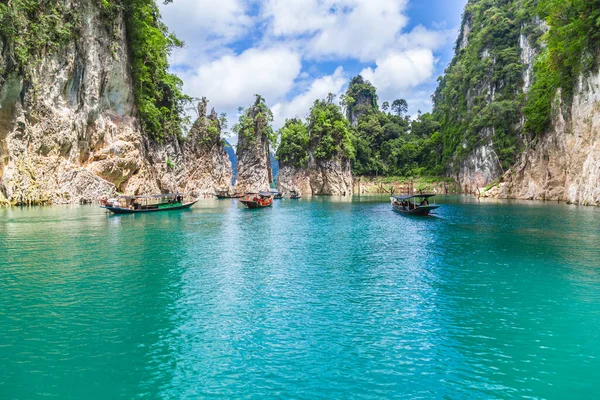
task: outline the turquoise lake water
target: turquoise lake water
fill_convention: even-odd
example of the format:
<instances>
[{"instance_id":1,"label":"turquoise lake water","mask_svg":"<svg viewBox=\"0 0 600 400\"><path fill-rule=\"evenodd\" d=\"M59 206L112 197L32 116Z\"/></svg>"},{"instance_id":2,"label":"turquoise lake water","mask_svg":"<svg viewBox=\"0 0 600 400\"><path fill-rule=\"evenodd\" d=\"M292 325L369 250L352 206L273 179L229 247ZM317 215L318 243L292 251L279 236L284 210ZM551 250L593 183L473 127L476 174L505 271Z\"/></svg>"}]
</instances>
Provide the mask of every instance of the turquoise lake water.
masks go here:
<instances>
[{"instance_id":1,"label":"turquoise lake water","mask_svg":"<svg viewBox=\"0 0 600 400\"><path fill-rule=\"evenodd\" d=\"M600 394L600 209L536 202L477 202L469 198L446 198L436 218L416 218L393 213L386 197L355 197L352 201L321 197L310 200L278 200L271 209L245 210L234 201L202 200L192 210L141 215L107 216L103 210L90 206L0 209L0 399L59 398L98 399L128 398L365 398L598 398Z\"/></svg>"}]
</instances>

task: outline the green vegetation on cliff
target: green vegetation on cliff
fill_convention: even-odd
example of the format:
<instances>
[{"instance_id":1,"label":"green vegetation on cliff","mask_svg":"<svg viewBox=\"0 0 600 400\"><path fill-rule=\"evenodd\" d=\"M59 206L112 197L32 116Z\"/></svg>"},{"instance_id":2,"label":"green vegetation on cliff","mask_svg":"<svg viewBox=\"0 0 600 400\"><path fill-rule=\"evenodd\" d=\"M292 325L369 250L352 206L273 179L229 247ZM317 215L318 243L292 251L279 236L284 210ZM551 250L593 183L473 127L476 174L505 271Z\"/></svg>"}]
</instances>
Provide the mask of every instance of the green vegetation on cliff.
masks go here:
<instances>
[{"instance_id":1,"label":"green vegetation on cliff","mask_svg":"<svg viewBox=\"0 0 600 400\"><path fill-rule=\"evenodd\" d=\"M123 0L128 45L131 59L131 68L134 85L135 99L144 130L148 135L159 141L168 135L182 136L182 124L186 123L184 110L185 106L191 102L191 98L182 93L182 81L175 75L168 72L169 65L168 58L173 48L184 46L182 42L173 34L161 20L158 8L154 0ZM103 0L105 6L113 7L121 2Z\"/></svg>"},{"instance_id":2,"label":"green vegetation on cliff","mask_svg":"<svg viewBox=\"0 0 600 400\"><path fill-rule=\"evenodd\" d=\"M331 93L326 100L316 100L310 110L307 124L310 137L310 142L309 147L313 153L314 157L321 160L329 159L337 156L341 156L353 159L355 155L355 149L353 145L353 139L348 120L345 118L340 107L334 103L334 97Z\"/></svg>"},{"instance_id":3,"label":"green vegetation on cliff","mask_svg":"<svg viewBox=\"0 0 600 400\"><path fill-rule=\"evenodd\" d=\"M543 40L547 45L535 64L535 78L527 105L524 110L526 118L525 128L530 132L539 135L547 129L551 121L552 115L552 103L558 89L562 88L562 96L565 103L570 106L579 77L583 74L589 73L598 67L598 55L600 51L600 0L540 0L537 10L540 16L545 20L549 27L549 31L544 35Z\"/></svg>"},{"instance_id":4,"label":"green vegetation on cliff","mask_svg":"<svg viewBox=\"0 0 600 400\"><path fill-rule=\"evenodd\" d=\"M405 115L409 106L404 99L393 100L391 108L386 101L382 106L383 112L377 105L377 95L376 88L368 81L359 76L351 80L345 95L342 99L342 105L346 107L348 118L355 118L355 125L352 129L353 146L356 150L353 166L353 174L358 175L376 176L381 175L414 175L429 174L436 171L436 167L439 161L437 156L439 151L439 134L435 134L440 127L430 114L421 115L413 122ZM360 98L359 102L353 101Z\"/></svg>"},{"instance_id":5,"label":"green vegetation on cliff","mask_svg":"<svg viewBox=\"0 0 600 400\"><path fill-rule=\"evenodd\" d=\"M168 57L173 48L184 45L167 28L165 24L161 22L158 8L154 0L102 0L99 5L101 9L101 17L109 30L118 32L120 17L124 16L136 104L145 133L156 140L160 140L169 135L181 136L182 125L188 122L183 109L192 99L182 93L182 81L176 76L168 72ZM31 68L50 53L58 50L76 41L83 23L82 18L83 10L64 1L12 0L7 2L0 2L0 39L3 45L2 53L6 61L6 69L0 71L0 84L7 72L14 71L27 78L31 72ZM112 40L118 45L119 37L113 34Z\"/></svg>"},{"instance_id":6,"label":"green vegetation on cliff","mask_svg":"<svg viewBox=\"0 0 600 400\"><path fill-rule=\"evenodd\" d=\"M0 41L3 45L2 51L6 61L6 70L1 70L2 66L0 64L0 80L8 71L14 71L25 76L29 73L27 66L40 58L44 53L54 51L74 38L80 23L77 13L60 1L16 0L0 2Z\"/></svg>"},{"instance_id":7,"label":"green vegetation on cliff","mask_svg":"<svg viewBox=\"0 0 600 400\"><path fill-rule=\"evenodd\" d=\"M274 145L277 137L271 126L273 119L272 111L267 106L263 97L257 94L253 105L245 109L239 108L240 116L237 124L234 125L233 130L245 143L252 143L260 139L265 140Z\"/></svg>"},{"instance_id":8,"label":"green vegetation on cliff","mask_svg":"<svg viewBox=\"0 0 600 400\"><path fill-rule=\"evenodd\" d=\"M456 55L447 69L444 76L439 79L439 85L434 94L434 117L439 121L443 148L441 161L446 166L453 165L455 167L478 147L491 142L498 157L505 168L512 166L519 148L518 141L520 132L518 128L520 112L524 98L519 95L523 82L524 67L520 59L520 45L521 25L530 22L531 16L526 9L532 1L514 0L483 0L469 2L465 8L462 32L456 43Z\"/></svg>"},{"instance_id":9,"label":"green vegetation on cliff","mask_svg":"<svg viewBox=\"0 0 600 400\"><path fill-rule=\"evenodd\" d=\"M277 159L283 164L299 168L307 167L308 161L308 156L309 134L306 126L300 119L287 119L283 127L277 132L280 136L280 140L277 152Z\"/></svg>"}]
</instances>

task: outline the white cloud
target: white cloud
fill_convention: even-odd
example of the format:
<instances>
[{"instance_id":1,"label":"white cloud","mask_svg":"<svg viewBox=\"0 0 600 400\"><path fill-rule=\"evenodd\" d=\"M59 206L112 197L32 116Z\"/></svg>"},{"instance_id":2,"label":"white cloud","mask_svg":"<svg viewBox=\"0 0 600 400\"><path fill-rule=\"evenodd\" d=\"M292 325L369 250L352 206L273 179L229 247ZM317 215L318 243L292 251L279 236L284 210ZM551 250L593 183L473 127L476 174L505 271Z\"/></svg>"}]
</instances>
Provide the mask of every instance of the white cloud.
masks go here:
<instances>
[{"instance_id":1,"label":"white cloud","mask_svg":"<svg viewBox=\"0 0 600 400\"><path fill-rule=\"evenodd\" d=\"M372 61L396 44L399 34L409 21L403 13L407 4L407 0L269 0L263 10L264 16L270 20L271 34L276 37L294 38L303 37L305 56L316 59L340 57L358 59L362 61Z\"/></svg>"},{"instance_id":2,"label":"white cloud","mask_svg":"<svg viewBox=\"0 0 600 400\"><path fill-rule=\"evenodd\" d=\"M272 107L274 118L273 126L276 130L283 125L286 118L300 118L305 119L309 111L315 100L325 98L330 92L338 96L349 79L340 65L332 75L324 76L314 80L307 90L288 101L279 102Z\"/></svg>"},{"instance_id":3,"label":"white cloud","mask_svg":"<svg viewBox=\"0 0 600 400\"><path fill-rule=\"evenodd\" d=\"M278 101L290 91L296 78L300 74L301 66L300 55L286 49L276 48L272 49L250 49L237 56L227 55L212 62L204 64L194 70L183 75L185 92L195 97L206 96L219 112L224 111L230 113L239 106L247 107L253 100L254 94L261 94L267 101L272 102Z\"/></svg>"},{"instance_id":4,"label":"white cloud","mask_svg":"<svg viewBox=\"0 0 600 400\"><path fill-rule=\"evenodd\" d=\"M407 97L411 94L408 90L418 86L430 80L433 76L435 63L435 59L431 49L416 49L399 52L392 52L383 58L376 61L376 69L366 68L361 71L361 75L372 83L378 90L378 94L381 102L386 101L391 101L397 98Z\"/></svg>"},{"instance_id":5,"label":"white cloud","mask_svg":"<svg viewBox=\"0 0 600 400\"><path fill-rule=\"evenodd\" d=\"M255 22L248 14L248 6L244 0L177 0L173 4L165 5L160 2L160 10L164 21L172 32L186 43L185 49L175 49L172 59L172 64L193 64L200 61L207 61L232 52L225 46L245 34L254 26Z\"/></svg>"}]
</instances>

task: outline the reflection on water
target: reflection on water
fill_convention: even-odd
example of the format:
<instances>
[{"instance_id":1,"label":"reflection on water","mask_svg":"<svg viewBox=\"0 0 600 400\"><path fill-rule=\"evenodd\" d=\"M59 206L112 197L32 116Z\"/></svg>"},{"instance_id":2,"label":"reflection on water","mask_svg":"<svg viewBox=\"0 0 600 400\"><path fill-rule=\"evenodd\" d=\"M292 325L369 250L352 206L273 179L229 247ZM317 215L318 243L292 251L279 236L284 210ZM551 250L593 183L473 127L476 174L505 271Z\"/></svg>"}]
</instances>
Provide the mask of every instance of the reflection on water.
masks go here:
<instances>
[{"instance_id":1,"label":"reflection on water","mask_svg":"<svg viewBox=\"0 0 600 400\"><path fill-rule=\"evenodd\" d=\"M530 202L477 202L476 198L450 197L437 199L444 204L435 218L410 218L391 212L388 196L363 196L350 199L322 197L276 201L273 208L247 211L232 200L203 200L190 211L140 215L108 216L96 207L61 207L0 210L0 393L9 398L56 396L64 398L164 397L171 398L275 396L301 398L346 397L585 397L600 390L600 209Z\"/></svg>"}]
</instances>

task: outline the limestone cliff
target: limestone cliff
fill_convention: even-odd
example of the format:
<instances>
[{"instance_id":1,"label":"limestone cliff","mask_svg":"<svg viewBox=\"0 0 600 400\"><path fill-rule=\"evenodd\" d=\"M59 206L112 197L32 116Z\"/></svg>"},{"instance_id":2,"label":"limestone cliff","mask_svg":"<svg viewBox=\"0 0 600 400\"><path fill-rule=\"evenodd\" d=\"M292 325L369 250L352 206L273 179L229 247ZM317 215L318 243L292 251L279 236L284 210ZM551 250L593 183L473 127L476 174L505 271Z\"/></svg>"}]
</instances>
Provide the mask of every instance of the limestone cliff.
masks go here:
<instances>
[{"instance_id":1,"label":"limestone cliff","mask_svg":"<svg viewBox=\"0 0 600 400\"><path fill-rule=\"evenodd\" d=\"M225 143L221 136L222 126L214 107L207 116L207 100L203 98L198 107L199 118L194 124L188 135L184 146L185 184L184 192L193 196L198 196L204 194L212 194L218 191L227 191L231 189L233 173L230 160L225 149Z\"/></svg>"},{"instance_id":2,"label":"limestone cliff","mask_svg":"<svg viewBox=\"0 0 600 400\"><path fill-rule=\"evenodd\" d=\"M305 168L301 167L296 167L292 165L287 165L280 162L280 168L277 183L277 187L280 192L288 193L292 190L298 191L303 195L312 195L312 190L309 171Z\"/></svg>"},{"instance_id":3,"label":"limestone cliff","mask_svg":"<svg viewBox=\"0 0 600 400\"><path fill-rule=\"evenodd\" d=\"M580 79L580 83L569 114L565 113L562 106L557 107L557 112L549 132L528 145L519 162L503 176L498 186L490 190L486 195L490 197L562 201L585 205L600 205L600 72L593 76ZM560 99L560 92L556 98Z\"/></svg>"},{"instance_id":4,"label":"limestone cliff","mask_svg":"<svg viewBox=\"0 0 600 400\"><path fill-rule=\"evenodd\" d=\"M309 159L309 169L311 190L313 195L324 195L347 196L353 194L353 180L350 160L346 157L341 155L326 159L316 159L312 153Z\"/></svg>"},{"instance_id":5,"label":"limestone cliff","mask_svg":"<svg viewBox=\"0 0 600 400\"><path fill-rule=\"evenodd\" d=\"M124 15L121 10L108 19L101 2L90 0L61 0L55 3L63 18L76 27L70 36L52 47L44 47L23 67L18 67L13 50L16 46L12 39L0 35L2 50L0 57L0 202L22 204L74 203L95 201L101 196L111 196L119 192L127 194L143 194L184 189L195 194L209 191L227 181L227 164L221 161L221 150L216 140L210 142L211 149L197 143L198 125L187 142L168 135L160 144L143 133L135 103ZM216 184L207 180L203 168L207 171ZM206 116L197 125L207 124Z\"/></svg>"},{"instance_id":6,"label":"limestone cliff","mask_svg":"<svg viewBox=\"0 0 600 400\"><path fill-rule=\"evenodd\" d=\"M95 1L83 0L77 3L65 2L67 7L77 7L83 21L78 35L68 43L27 66L25 72L14 70L4 52L1 61L2 79L0 83L0 155L0 192L13 203L26 204L90 201L102 195L113 195L117 190L128 193L152 192L158 190L151 168L146 159L147 141L140 132L135 114L131 80L127 63L127 50L122 19L117 22L115 32L122 46L112 47L113 39L106 28ZM3 50L10 48L10 43L4 43Z\"/></svg>"},{"instance_id":7,"label":"limestone cliff","mask_svg":"<svg viewBox=\"0 0 600 400\"><path fill-rule=\"evenodd\" d=\"M523 114L524 98L531 85L534 61L540 49L538 40L546 29L545 25L535 14L535 6L515 0L485 2L469 0L465 8L461 30L455 46L456 52L454 59L446 70L434 95L434 114L441 125L442 141L444 145L443 162L448 168L448 174L456 178L465 192L472 193L496 180L517 161L522 148L527 140L523 131L524 118Z\"/></svg>"},{"instance_id":8,"label":"limestone cliff","mask_svg":"<svg viewBox=\"0 0 600 400\"><path fill-rule=\"evenodd\" d=\"M237 168L237 178L234 191L238 193L256 192L264 190L269 190L272 179L272 175L270 161L270 143L273 133L270 124L273 118L271 112L267 107L262 97L257 95L255 103L250 107L244 111L236 128L238 135L238 142L236 153L238 161Z\"/></svg>"}]
</instances>

